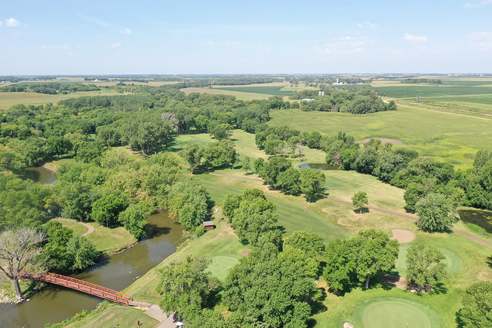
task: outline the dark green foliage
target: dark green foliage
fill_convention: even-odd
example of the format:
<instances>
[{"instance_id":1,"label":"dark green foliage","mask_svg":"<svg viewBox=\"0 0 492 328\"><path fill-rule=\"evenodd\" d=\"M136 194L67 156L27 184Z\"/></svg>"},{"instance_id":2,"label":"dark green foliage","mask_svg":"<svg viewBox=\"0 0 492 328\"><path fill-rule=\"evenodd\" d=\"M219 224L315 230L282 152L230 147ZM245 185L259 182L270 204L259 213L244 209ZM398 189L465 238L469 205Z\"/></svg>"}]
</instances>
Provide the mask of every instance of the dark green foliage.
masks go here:
<instances>
[{"instance_id":1,"label":"dark green foliage","mask_svg":"<svg viewBox=\"0 0 492 328\"><path fill-rule=\"evenodd\" d=\"M298 93L295 98L300 99L311 98L313 101L303 101L301 105L301 109L307 111L319 111L342 112L348 112L354 114L367 114L381 111L396 110L396 103L392 102L386 103L381 99L373 89L366 87L326 87L322 90L325 95L318 95L318 91L310 90L304 90Z\"/></svg>"},{"instance_id":2,"label":"dark green foliage","mask_svg":"<svg viewBox=\"0 0 492 328\"><path fill-rule=\"evenodd\" d=\"M270 186L275 189L279 189L279 184L278 179L281 173L291 168L291 163L286 159L282 157L273 157L266 161L258 173L264 180L264 182Z\"/></svg>"},{"instance_id":3,"label":"dark green foliage","mask_svg":"<svg viewBox=\"0 0 492 328\"><path fill-rule=\"evenodd\" d=\"M311 169L302 169L300 172L300 187L301 191L304 195L307 201L311 202L315 202L319 199L324 197L326 190L325 185L324 187L326 177L322 172L317 170Z\"/></svg>"},{"instance_id":4,"label":"dark green foliage","mask_svg":"<svg viewBox=\"0 0 492 328\"><path fill-rule=\"evenodd\" d=\"M145 227L147 223L146 219L150 215L152 211L152 207L148 204L144 203L139 203L135 204L132 204L126 208L123 212L120 213L118 218L120 223L138 240L144 239L145 235Z\"/></svg>"},{"instance_id":5,"label":"dark green foliage","mask_svg":"<svg viewBox=\"0 0 492 328\"><path fill-rule=\"evenodd\" d=\"M367 230L359 233L357 236L347 240L341 240L328 244L326 259L327 264L323 274L331 289L338 293L349 292L352 288L363 285L366 289L370 287L371 280L391 271L395 267L395 262L398 256L398 243L390 239L388 235L381 231L373 230Z\"/></svg>"},{"instance_id":6,"label":"dark green foliage","mask_svg":"<svg viewBox=\"0 0 492 328\"><path fill-rule=\"evenodd\" d=\"M301 143L300 132L296 130L284 126L282 127L266 127L257 130L255 137L256 143L259 149L264 150L267 154L271 155L294 154L295 148L296 145Z\"/></svg>"},{"instance_id":7,"label":"dark green foliage","mask_svg":"<svg viewBox=\"0 0 492 328\"><path fill-rule=\"evenodd\" d=\"M368 204L368 197L366 192L363 192L359 191L354 194L352 198L352 202L354 210L357 211L361 212L363 208L365 208Z\"/></svg>"},{"instance_id":8,"label":"dark green foliage","mask_svg":"<svg viewBox=\"0 0 492 328\"><path fill-rule=\"evenodd\" d=\"M100 255L92 244L85 238L73 235L72 231L63 227L60 222L49 221L42 229L46 232L47 241L44 245L41 255L42 260L45 264L48 270L63 273L68 273L81 271L93 265Z\"/></svg>"},{"instance_id":9,"label":"dark green foliage","mask_svg":"<svg viewBox=\"0 0 492 328\"><path fill-rule=\"evenodd\" d=\"M492 282L478 282L467 289L462 302L462 308L457 313L457 323L460 328L484 328L492 326Z\"/></svg>"},{"instance_id":10,"label":"dark green foliage","mask_svg":"<svg viewBox=\"0 0 492 328\"><path fill-rule=\"evenodd\" d=\"M355 143L355 139L343 132L339 132L334 139L326 140L323 143L323 147L326 151L326 160L328 164L334 167L346 169L354 169L353 163L354 163L357 157L359 146Z\"/></svg>"},{"instance_id":11,"label":"dark green foliage","mask_svg":"<svg viewBox=\"0 0 492 328\"><path fill-rule=\"evenodd\" d=\"M258 246L267 242L273 243L279 247L281 243L282 228L278 223L278 216L272 203L266 199L263 193L258 190L255 189L251 190L246 190L241 196L227 196L224 206L224 213L231 223L241 241L250 244L254 246Z\"/></svg>"},{"instance_id":12,"label":"dark green foliage","mask_svg":"<svg viewBox=\"0 0 492 328\"><path fill-rule=\"evenodd\" d=\"M208 193L204 187L190 180L186 180L177 183L172 186L167 200L168 208L170 212L186 230L190 231L194 230L210 217L210 212L213 204Z\"/></svg>"},{"instance_id":13,"label":"dark green foliage","mask_svg":"<svg viewBox=\"0 0 492 328\"><path fill-rule=\"evenodd\" d=\"M11 84L0 88L0 92L32 92L46 94L66 94L75 92L88 91L95 91L100 89L96 85L92 84L73 83L67 82L21 82L19 83Z\"/></svg>"},{"instance_id":14,"label":"dark green foliage","mask_svg":"<svg viewBox=\"0 0 492 328\"><path fill-rule=\"evenodd\" d=\"M215 139L221 140L229 138L231 134L231 127L229 124L223 123L222 124L218 124L211 129L211 133Z\"/></svg>"},{"instance_id":15,"label":"dark green foliage","mask_svg":"<svg viewBox=\"0 0 492 328\"><path fill-rule=\"evenodd\" d=\"M59 184L56 189L59 191L58 198L62 211L61 213L63 217L75 219L83 221L87 221L91 219L92 204L96 196L92 189L89 185L80 183L67 183L65 184Z\"/></svg>"},{"instance_id":16,"label":"dark green foliage","mask_svg":"<svg viewBox=\"0 0 492 328\"><path fill-rule=\"evenodd\" d=\"M455 205L452 202L448 197L442 194L435 193L431 193L426 196L417 202L416 207L416 212L418 217L417 226L424 231L429 232L446 232L451 230L453 224L457 221L457 217Z\"/></svg>"},{"instance_id":17,"label":"dark green foliage","mask_svg":"<svg viewBox=\"0 0 492 328\"><path fill-rule=\"evenodd\" d=\"M125 210L128 206L128 200L124 194L118 191L105 190L102 194L98 199L93 202L92 207L91 217L96 221L101 224L108 227L115 227L118 223L118 217L121 212Z\"/></svg>"},{"instance_id":18,"label":"dark green foliage","mask_svg":"<svg viewBox=\"0 0 492 328\"><path fill-rule=\"evenodd\" d=\"M149 115L149 116L142 115L137 117L129 119L124 126L124 139L133 150L140 151L146 155L155 153L164 150L171 145L175 137L175 133L174 129L170 123Z\"/></svg>"},{"instance_id":19,"label":"dark green foliage","mask_svg":"<svg viewBox=\"0 0 492 328\"><path fill-rule=\"evenodd\" d=\"M488 151L479 151L476 156L473 167L462 179L461 185L465 191L465 199L466 205L471 206L488 209L492 209L492 152Z\"/></svg>"},{"instance_id":20,"label":"dark green foliage","mask_svg":"<svg viewBox=\"0 0 492 328\"><path fill-rule=\"evenodd\" d=\"M0 172L0 231L7 229L21 227L36 227L43 223L56 214L53 210L51 202L52 193L50 189L39 185L28 180L22 180L13 176L7 175Z\"/></svg>"},{"instance_id":21,"label":"dark green foliage","mask_svg":"<svg viewBox=\"0 0 492 328\"><path fill-rule=\"evenodd\" d=\"M301 193L300 180L300 174L299 170L291 167L285 171L279 174L277 181L278 188L282 191L287 194L293 195L297 195Z\"/></svg>"},{"instance_id":22,"label":"dark green foliage","mask_svg":"<svg viewBox=\"0 0 492 328\"><path fill-rule=\"evenodd\" d=\"M435 287L441 284L446 275L446 264L443 262L445 258L440 251L436 248L422 244L414 244L408 249L406 262L407 266L407 279L411 286L415 287L418 291L424 291L429 292Z\"/></svg>"},{"instance_id":23,"label":"dark green foliage","mask_svg":"<svg viewBox=\"0 0 492 328\"><path fill-rule=\"evenodd\" d=\"M176 263L172 263L161 270L161 279L158 287L158 291L161 295L161 300L160 304L163 310L169 313L174 311L187 322L189 321L200 320L199 315L202 309L206 308L215 293L218 286L218 282L212 279L207 271L207 262L202 259L187 257L184 261Z\"/></svg>"},{"instance_id":24,"label":"dark green foliage","mask_svg":"<svg viewBox=\"0 0 492 328\"><path fill-rule=\"evenodd\" d=\"M201 145L193 144L186 147L181 153L184 158L188 163L193 173L198 173L215 169L230 167L236 162L237 156L233 143L226 141L218 141L220 142L211 143L207 145Z\"/></svg>"},{"instance_id":25,"label":"dark green foliage","mask_svg":"<svg viewBox=\"0 0 492 328\"><path fill-rule=\"evenodd\" d=\"M274 249L266 247L256 251L250 256L241 259L240 264L236 266L228 276L223 293L223 301L232 312L230 319L233 327L287 327L294 328L307 327L307 322L311 312L311 301L316 293L313 274L311 269L312 260L304 257L302 252L296 250L278 253Z\"/></svg>"}]
</instances>

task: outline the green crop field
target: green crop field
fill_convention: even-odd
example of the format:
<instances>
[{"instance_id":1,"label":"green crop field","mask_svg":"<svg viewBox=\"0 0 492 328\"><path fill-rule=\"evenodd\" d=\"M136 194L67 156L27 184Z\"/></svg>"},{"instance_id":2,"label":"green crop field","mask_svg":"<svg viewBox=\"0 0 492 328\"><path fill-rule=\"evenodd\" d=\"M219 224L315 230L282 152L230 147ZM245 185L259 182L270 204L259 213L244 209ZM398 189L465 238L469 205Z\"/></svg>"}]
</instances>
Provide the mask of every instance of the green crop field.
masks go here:
<instances>
[{"instance_id":1,"label":"green crop field","mask_svg":"<svg viewBox=\"0 0 492 328\"><path fill-rule=\"evenodd\" d=\"M346 113L314 112L305 112L298 110L275 111L272 115L271 126L281 126L285 125L303 131L316 131L328 135L333 135L340 131L344 131L352 135L359 140L378 137L394 139L400 144L395 146L413 149L419 151L421 155L430 157L453 164L458 167L465 168L472 164L475 153L481 149L492 150L492 119L426 109L420 106L401 103L397 111L376 113L368 115L354 115Z\"/></svg>"},{"instance_id":2,"label":"green crop field","mask_svg":"<svg viewBox=\"0 0 492 328\"><path fill-rule=\"evenodd\" d=\"M222 90L227 91L234 91L248 93L260 94L264 94L274 96L291 96L295 94L291 89L286 89L282 86L235 86L233 87L214 87L214 89Z\"/></svg>"}]
</instances>

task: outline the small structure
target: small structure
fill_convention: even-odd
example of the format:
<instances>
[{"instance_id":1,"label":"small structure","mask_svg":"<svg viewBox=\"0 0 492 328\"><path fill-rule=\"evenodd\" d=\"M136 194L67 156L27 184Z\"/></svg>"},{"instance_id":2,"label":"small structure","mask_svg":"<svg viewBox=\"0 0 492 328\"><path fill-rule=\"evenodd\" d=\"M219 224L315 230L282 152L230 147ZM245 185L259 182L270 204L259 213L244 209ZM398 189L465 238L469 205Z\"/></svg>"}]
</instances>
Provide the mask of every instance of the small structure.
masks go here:
<instances>
[{"instance_id":1,"label":"small structure","mask_svg":"<svg viewBox=\"0 0 492 328\"><path fill-rule=\"evenodd\" d=\"M204 221L202 225L205 230L212 230L216 228L216 225L212 222L214 221Z\"/></svg>"}]
</instances>

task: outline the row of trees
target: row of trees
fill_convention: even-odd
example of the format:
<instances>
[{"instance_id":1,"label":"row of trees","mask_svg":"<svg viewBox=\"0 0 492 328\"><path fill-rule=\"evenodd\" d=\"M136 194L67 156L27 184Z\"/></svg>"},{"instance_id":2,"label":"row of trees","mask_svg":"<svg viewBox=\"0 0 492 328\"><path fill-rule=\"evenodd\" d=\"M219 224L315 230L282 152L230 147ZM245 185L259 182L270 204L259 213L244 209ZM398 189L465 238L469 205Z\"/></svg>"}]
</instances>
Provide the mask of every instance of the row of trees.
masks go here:
<instances>
[{"instance_id":1,"label":"row of trees","mask_svg":"<svg viewBox=\"0 0 492 328\"><path fill-rule=\"evenodd\" d=\"M297 169L293 167L290 161L283 157L277 157L275 156L266 161L260 158L254 162L254 170L260 177L264 179L264 183L268 185L272 188L283 192L290 195L297 195L304 194L307 201L312 202L324 197L326 191L325 184L325 176L321 171L307 168L303 169Z\"/></svg>"},{"instance_id":2,"label":"row of trees","mask_svg":"<svg viewBox=\"0 0 492 328\"><path fill-rule=\"evenodd\" d=\"M369 87L324 87L321 94L316 90L305 90L298 93L294 98L301 100L300 109L306 111L319 111L342 112L346 112L354 114L365 114L383 111L397 110L396 102L392 101L385 103L375 90ZM303 100L307 98L310 101Z\"/></svg>"}]
</instances>

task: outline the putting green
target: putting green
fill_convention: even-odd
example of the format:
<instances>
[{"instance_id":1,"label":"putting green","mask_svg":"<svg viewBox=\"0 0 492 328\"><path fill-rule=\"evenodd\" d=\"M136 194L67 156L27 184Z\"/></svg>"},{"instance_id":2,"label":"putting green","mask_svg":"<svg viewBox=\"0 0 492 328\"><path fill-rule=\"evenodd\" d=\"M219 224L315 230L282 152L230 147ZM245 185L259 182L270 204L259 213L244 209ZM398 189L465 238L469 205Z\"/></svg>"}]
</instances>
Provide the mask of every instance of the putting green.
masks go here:
<instances>
[{"instance_id":1,"label":"putting green","mask_svg":"<svg viewBox=\"0 0 492 328\"><path fill-rule=\"evenodd\" d=\"M235 265L239 263L239 261L237 258L229 256L214 256L212 260L208 267L208 271L214 276L220 280L224 281L228 273Z\"/></svg>"},{"instance_id":2,"label":"putting green","mask_svg":"<svg viewBox=\"0 0 492 328\"><path fill-rule=\"evenodd\" d=\"M437 315L429 308L421 304L401 298L387 297L389 298L377 298L362 303L356 308L354 319L354 327L373 328L411 328L415 327L424 328L431 328L440 327Z\"/></svg>"}]
</instances>

